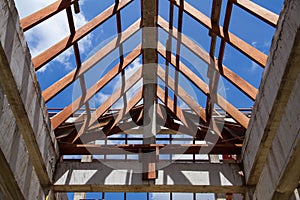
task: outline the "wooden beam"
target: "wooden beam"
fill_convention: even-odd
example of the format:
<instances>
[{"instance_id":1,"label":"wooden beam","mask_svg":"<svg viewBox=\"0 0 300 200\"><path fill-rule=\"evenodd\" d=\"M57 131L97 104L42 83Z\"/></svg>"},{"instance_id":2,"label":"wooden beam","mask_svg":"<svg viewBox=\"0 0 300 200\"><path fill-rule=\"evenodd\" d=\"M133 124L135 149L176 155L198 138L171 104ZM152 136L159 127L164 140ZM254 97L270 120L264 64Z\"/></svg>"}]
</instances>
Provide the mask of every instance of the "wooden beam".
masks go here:
<instances>
[{"instance_id":1,"label":"wooden beam","mask_svg":"<svg viewBox=\"0 0 300 200\"><path fill-rule=\"evenodd\" d=\"M157 79L156 75L157 65L157 61L158 59L156 50L157 42L157 30L156 26L157 22L157 0L141 0L142 14L141 13L142 21L142 28L143 26L142 35L143 63L143 79L144 113L144 126L148 125L147 126L144 131L144 140L145 144L150 143L155 143L156 125L156 87Z\"/></svg>"},{"instance_id":2,"label":"wooden beam","mask_svg":"<svg viewBox=\"0 0 300 200\"><path fill-rule=\"evenodd\" d=\"M123 35L119 41L119 36L114 39L104 47L102 48L90 58L82 64L81 68L79 70L75 69L73 70L62 78L43 91L43 96L46 102L53 98L56 95L65 88L72 83L79 77L101 60L105 57L111 52L118 47L119 43L117 43L118 40L121 44L122 43L132 36L139 29L140 25L140 19L136 22L121 34Z\"/></svg>"},{"instance_id":3,"label":"wooden beam","mask_svg":"<svg viewBox=\"0 0 300 200\"><path fill-rule=\"evenodd\" d=\"M217 25L215 26L219 26L219 22L221 9L222 5L222 0L213 0L211 12L211 16L212 26ZM210 30L211 42L210 49L210 53L211 57L214 57L216 42L216 34L215 34L211 31Z\"/></svg>"},{"instance_id":4,"label":"wooden beam","mask_svg":"<svg viewBox=\"0 0 300 200\"><path fill-rule=\"evenodd\" d=\"M267 55L258 50L233 34L229 32L224 31L222 26L218 26L218 27L212 25L210 18L205 15L201 12L186 2L184 2L183 8L185 12L189 15L194 19L223 39L229 44L233 46L262 67L265 67L267 59ZM180 0L173 0L174 4L180 7Z\"/></svg>"},{"instance_id":5,"label":"wooden beam","mask_svg":"<svg viewBox=\"0 0 300 200\"><path fill-rule=\"evenodd\" d=\"M93 19L77 30L75 34L72 36L68 36L63 39L59 42L32 59L33 65L34 63L35 71L39 69L48 62L55 57L71 46L75 42L79 41L81 39L100 25L106 21L113 16L116 12L120 10L133 1L131 0L119 0L121 1L117 5L113 5L111 6Z\"/></svg>"},{"instance_id":6,"label":"wooden beam","mask_svg":"<svg viewBox=\"0 0 300 200\"><path fill-rule=\"evenodd\" d=\"M71 35L74 35L75 33L75 28L72 11L71 7L68 7L66 10L69 26L70 31ZM73 44L73 48L76 62L77 70L80 70L82 63L79 49L78 42L76 42ZM82 93L82 96L86 96L86 87L85 80L84 76L80 76L79 79L81 89ZM85 110L88 117L90 117L90 109L89 102L84 102Z\"/></svg>"},{"instance_id":7,"label":"wooden beam","mask_svg":"<svg viewBox=\"0 0 300 200\"><path fill-rule=\"evenodd\" d=\"M124 105L124 107L120 110L118 115L115 119L114 122L109 128L105 128L104 132L108 133L109 132L122 120L124 116L128 114L131 109L142 99L142 90L141 88L128 102L128 104Z\"/></svg>"},{"instance_id":8,"label":"wooden beam","mask_svg":"<svg viewBox=\"0 0 300 200\"><path fill-rule=\"evenodd\" d=\"M208 67L207 74L208 79L209 77L209 87L210 93L207 97L206 102L206 118L209 124L211 119L214 107L214 104L215 100L213 96L211 98L211 94L214 94L217 89L220 74L215 71L213 67ZM211 17L212 25L215 26L219 26L220 15L221 11L222 4L222 0L213 0L212 5L211 13ZM211 37L210 51L209 54L212 59L214 58L215 53L215 49L217 40L217 36L211 31L208 32Z\"/></svg>"},{"instance_id":9,"label":"wooden beam","mask_svg":"<svg viewBox=\"0 0 300 200\"><path fill-rule=\"evenodd\" d=\"M187 37L182 34L181 40L183 45L184 45L196 55L210 66L214 67L214 70L217 70L220 74L234 85L250 98L255 101L257 93L258 92L256 88L240 77L228 68L226 66L222 65L222 67L223 71L219 71L219 68L217 64L219 62L215 59L217 58L212 59L211 60L210 55L201 48L194 42ZM167 24L167 23L164 19L160 18L159 17L158 24L166 31L168 31ZM162 51L166 49L160 42L158 45L158 51L163 57L167 58L167 56L165 52ZM173 36L176 40L177 39L176 35L177 31L174 27L172 31L173 32Z\"/></svg>"},{"instance_id":10,"label":"wooden beam","mask_svg":"<svg viewBox=\"0 0 300 200\"><path fill-rule=\"evenodd\" d=\"M150 152L154 151L158 148L161 154L199 154L199 151L204 152L208 154L240 154L242 146L242 144L182 144L124 144L108 145L86 144L75 144L59 143L60 151L62 155L101 155L105 154L109 155L128 154L144 152Z\"/></svg>"},{"instance_id":11,"label":"wooden beam","mask_svg":"<svg viewBox=\"0 0 300 200\"><path fill-rule=\"evenodd\" d=\"M119 112L119 115L118 115L110 129L110 130L120 122L127 113L128 115L128 113L142 98L142 90L141 90L137 92L136 95L129 100L127 106L122 108Z\"/></svg>"},{"instance_id":12,"label":"wooden beam","mask_svg":"<svg viewBox=\"0 0 300 200\"><path fill-rule=\"evenodd\" d=\"M174 115L177 119L178 118L175 113L171 111L172 110L164 105L160 104L157 106L158 122L160 121L161 125L169 129L176 131L176 134L186 134L191 136L195 136L196 135L195 132L197 131L197 127L189 120L188 119L189 123L186 123L190 126L188 127L174 122L174 120L169 117ZM164 116L163 112L161 111L165 110L167 116ZM164 102L169 102L168 101L169 99L166 100L166 98L164 98ZM174 103L172 103L173 107L172 109L177 110L176 109L176 108L174 109ZM185 115L182 116L185 117ZM166 124L161 124L164 123ZM186 121L185 119L184 121Z\"/></svg>"},{"instance_id":13,"label":"wooden beam","mask_svg":"<svg viewBox=\"0 0 300 200\"><path fill-rule=\"evenodd\" d=\"M172 89L173 90L175 95L180 97L198 116L205 122L206 122L206 118L205 109L202 108L181 86L177 85L177 90L175 90L175 85L179 83L175 83L174 79L172 79L169 75L168 80L168 87ZM166 72L165 71L161 66L158 66L158 68L157 73L159 78L164 82L166 82L165 75ZM176 70L177 72L180 70Z\"/></svg>"},{"instance_id":14,"label":"wooden beam","mask_svg":"<svg viewBox=\"0 0 300 200\"><path fill-rule=\"evenodd\" d=\"M253 15L257 17L268 24L276 28L279 16L276 14L266 9L251 1L247 0L229 0L231 1L236 5L245 10Z\"/></svg>"},{"instance_id":15,"label":"wooden beam","mask_svg":"<svg viewBox=\"0 0 300 200\"><path fill-rule=\"evenodd\" d=\"M38 11L20 20L20 22L24 32L35 26L40 23L44 21L61 11L71 6L72 4L77 3L78 3L79 0L59 0Z\"/></svg>"},{"instance_id":16,"label":"wooden beam","mask_svg":"<svg viewBox=\"0 0 300 200\"><path fill-rule=\"evenodd\" d=\"M157 78L156 74L158 58L157 51L156 52L158 36L157 27L158 0L141 0L141 9L142 27L143 27L142 31L143 67L143 101L144 105L143 128L144 126L143 135L143 143L148 144L155 143L157 129L156 118L156 109L157 103L156 96ZM155 153L151 154L145 154L141 157L143 165L143 170L144 172L142 178L148 180L152 180L156 178L155 165Z\"/></svg>"},{"instance_id":17,"label":"wooden beam","mask_svg":"<svg viewBox=\"0 0 300 200\"><path fill-rule=\"evenodd\" d=\"M98 81L92 87L88 89L85 96L84 97L82 96L77 99L68 106L51 118L51 122L53 129L55 129L69 117L76 111L86 102L113 79L133 61L140 55L141 51L140 46L135 49L125 58L123 63L121 64L119 63L113 68L103 77Z\"/></svg>"},{"instance_id":18,"label":"wooden beam","mask_svg":"<svg viewBox=\"0 0 300 200\"><path fill-rule=\"evenodd\" d=\"M198 130L198 128L190 119L186 118L181 108L177 106L174 106L174 102L169 96L167 99L167 103L165 100L165 94L163 90L159 87L157 87L157 97L165 104L166 108L170 110L183 124L189 130L189 134L193 136L195 136Z\"/></svg>"},{"instance_id":19,"label":"wooden beam","mask_svg":"<svg viewBox=\"0 0 300 200\"><path fill-rule=\"evenodd\" d=\"M114 92L113 94L92 113L90 120L86 120L84 124L80 129L78 132L77 136L74 138L73 143L78 139L79 139L81 135L83 135L86 130L87 127L89 127L95 123L98 118L106 112L119 98L125 93L135 84L141 79L142 75L142 69L140 68L126 81L126 85L121 87Z\"/></svg>"},{"instance_id":20,"label":"wooden beam","mask_svg":"<svg viewBox=\"0 0 300 200\"><path fill-rule=\"evenodd\" d=\"M231 104L224 99L224 98L217 94L217 101L216 103L222 108L234 119L245 128L248 128L249 118L242 113L236 108ZM181 62L180 61L179 70L187 77L188 77L191 82L196 86L205 94L209 94L209 90L207 84L203 81L195 74L190 70L189 70L187 66L186 66ZM174 56L173 56L172 60L169 62L174 65L176 64L176 60ZM166 51L164 51L158 52L162 54Z\"/></svg>"}]
</instances>

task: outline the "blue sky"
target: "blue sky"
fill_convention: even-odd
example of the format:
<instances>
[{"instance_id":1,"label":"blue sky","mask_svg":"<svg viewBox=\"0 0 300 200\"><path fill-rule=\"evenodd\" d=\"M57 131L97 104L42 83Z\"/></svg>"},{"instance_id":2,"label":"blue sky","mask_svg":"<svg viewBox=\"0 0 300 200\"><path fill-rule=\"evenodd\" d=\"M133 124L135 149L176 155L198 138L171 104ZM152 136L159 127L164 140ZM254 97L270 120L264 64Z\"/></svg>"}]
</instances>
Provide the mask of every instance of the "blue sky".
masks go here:
<instances>
[{"instance_id":1,"label":"blue sky","mask_svg":"<svg viewBox=\"0 0 300 200\"><path fill-rule=\"evenodd\" d=\"M263 22L239 8L234 6L232 13L229 31L233 33L266 54L268 54L271 43L274 28ZM25 33L33 58L69 34L66 13L62 12ZM233 71L238 74L258 89L263 71L263 69L237 50L229 45L226 45L224 64ZM44 90L76 67L72 47L64 52L37 72L38 77L42 90ZM92 54L100 49L117 35L116 18L113 17L107 21L79 42L79 46L82 62L88 59ZM81 13L74 15L76 29L80 27L114 3L114 0L80 0ZM208 52L210 43L210 38L206 29L185 13L183 16L183 33L198 44ZM97 63L85 76L87 88L91 86L118 62L119 53L116 49L106 58ZM226 80L222 78L220 82L219 91L231 103L239 108L248 108L253 106L253 101L248 98ZM70 104L73 100L81 95L80 89L78 81L77 81L46 104L50 108L62 108ZM184 55L181 61L191 68L197 74L204 80L208 82L206 75L207 65L182 45L181 49ZM26 16L46 6L56 0L46 0L48 1L36 0L27 1L21 0L16 0L16 4L21 18ZM127 28L140 17L140 0L134 0L129 6L123 9L121 13L122 23L122 31ZM91 107L97 107L107 99L109 95L121 85L121 77L117 76L114 80L99 92L95 96L90 102ZM206 97L182 76L179 76L179 82L186 87L189 93L198 103L204 107L206 102ZM278 14L279 14L284 0L253 0L254 2ZM185 0L208 16L210 16L211 8L211 0ZM124 53L125 55L133 49L141 40L141 33L139 32L124 44ZM159 15L168 21L169 9L169 0L159 0ZM125 75L127 79L137 68L141 67L141 57L138 57L128 68ZM168 194L151 194L151 199L163 200L168 199ZM138 194L128 194L128 199L144 199L145 193ZM220 23L222 26L224 20L226 1L224 0L222 6ZM190 194L174 194L174 199L190 199ZM124 194L107 194L106 199L119 199ZM178 15L178 8L174 7L174 26L177 27ZM160 30L159 39L164 45L166 42L166 34ZM89 193L87 198L96 199L100 199L101 194L97 193L93 194ZM137 85L134 89L130 90L128 97L132 96L141 85ZM203 195L198 199L213 199L212 195ZM165 63L162 57L159 56L159 63L163 65ZM219 38L217 42L216 56L218 55L218 51L220 40ZM115 107L120 107L122 104L122 100L116 103ZM170 74L174 74L172 67ZM187 105L181 103L182 108ZM177 43L173 40L174 47ZM69 194L71 199L72 194Z\"/></svg>"},{"instance_id":2,"label":"blue sky","mask_svg":"<svg viewBox=\"0 0 300 200\"><path fill-rule=\"evenodd\" d=\"M234 5L229 30L250 44L267 54L269 50L274 30L275 29L239 8ZM25 33L33 57L45 50L55 43L69 34L65 12L62 12ZM229 68L253 85L258 88L262 74L263 69L237 50L229 45L226 45L224 64ZM72 48L70 48L50 62L37 73L42 90L44 90L76 67ZM109 42L117 33L114 16L78 43L81 54L81 58L83 62L96 51ZM80 2L81 13L73 15L77 29L114 3L114 0L103 0L100 5L97 0L85 0ZM207 51L209 51L210 39L207 29L200 25L193 19L186 14L183 14L183 31L185 35L196 42ZM221 78L219 91L225 90L224 94L229 102L239 108L252 106L253 102L241 92L233 86L226 79ZM104 75L104 67L108 72L118 61L118 50L114 50L107 58L102 60L91 70L85 75L87 86L93 85L99 77ZM79 82L77 81L47 103L48 107L61 108L70 104L73 100L81 95L79 88ZM136 0L127 7L123 9L121 13L123 31L140 17L140 1ZM26 1L16 0L22 18L54 1L47 1L33 0L35 6L27 6ZM98 93L90 102L93 106L98 106L117 88L115 83L119 83L120 75L113 80L111 84ZM185 56L192 59L195 63L199 63L195 72L200 72L205 81L208 82L205 71L208 67L191 52L182 46L183 55L181 60L185 63ZM188 0L189 3L208 16L210 16L211 4L211 0L204 0L199 3L198 1ZM282 0L270 1L254 1L276 13L280 12L282 4ZM205 96L191 84L186 83L183 76L179 78L185 83L189 84L194 93L193 97L200 105L204 106L206 101ZM169 6L169 0L159 0L159 15L168 20ZM124 52L130 52L133 48L130 44L140 41L139 32L132 39L124 44ZM220 22L222 26L224 18L226 2L227 1L223 1ZM178 13L178 8L174 7L174 26L177 27ZM165 45L166 39L161 32L160 41ZM218 51L220 40L219 38L217 42L216 56L218 55ZM139 66L136 62L140 62L140 58L135 62L135 66ZM190 68L196 65L189 63ZM47 27L52 26L51 32Z\"/></svg>"}]
</instances>

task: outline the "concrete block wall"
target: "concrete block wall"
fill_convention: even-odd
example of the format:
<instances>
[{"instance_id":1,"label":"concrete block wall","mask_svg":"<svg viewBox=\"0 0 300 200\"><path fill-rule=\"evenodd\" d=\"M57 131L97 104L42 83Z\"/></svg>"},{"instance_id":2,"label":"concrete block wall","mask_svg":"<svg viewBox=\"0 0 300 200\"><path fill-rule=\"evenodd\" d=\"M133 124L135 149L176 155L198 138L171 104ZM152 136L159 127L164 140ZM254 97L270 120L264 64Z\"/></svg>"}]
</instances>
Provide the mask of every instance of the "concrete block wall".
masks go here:
<instances>
[{"instance_id":1,"label":"concrete block wall","mask_svg":"<svg viewBox=\"0 0 300 200\"><path fill-rule=\"evenodd\" d=\"M293 86L299 72L299 67L290 63L295 50L294 48L294 44L298 39L299 20L300 16L299 11L299 1L295 0L287 1L286 0L284 8L280 16L276 32L273 38L271 49L266 68L262 80L254 107L253 115L251 118L244 142L243 153L244 168L246 179L249 184L256 184L259 178L259 173L254 173L254 171L261 171L268 153L266 150L271 148L273 140L275 136L281 120L283 116L287 102L291 93L292 93Z\"/></svg>"},{"instance_id":2,"label":"concrete block wall","mask_svg":"<svg viewBox=\"0 0 300 200\"><path fill-rule=\"evenodd\" d=\"M45 195L42 188L40 184L36 173L30 161L24 142L17 126L12 112L6 98L3 93L2 88L0 88L0 136L0 148L3 153L8 164L22 194L25 199L44 199Z\"/></svg>"},{"instance_id":3,"label":"concrete block wall","mask_svg":"<svg viewBox=\"0 0 300 200\"><path fill-rule=\"evenodd\" d=\"M286 0L284 4L273 40L266 68L263 77L255 104L253 114L247 131L242 153L245 175L247 184L254 187L254 191L252 199L289 199L300 179L300 173L299 168L300 164L300 160L295 158L300 157L300 148L299 135L300 125L299 121L300 113L300 69L299 65L300 61L300 1L296 0Z\"/></svg>"},{"instance_id":4,"label":"concrete block wall","mask_svg":"<svg viewBox=\"0 0 300 200\"><path fill-rule=\"evenodd\" d=\"M274 139L264 167L260 178L259 179L253 199L272 199L275 193L283 193L281 194L287 193L285 197L281 197L280 199L288 199L290 194L292 194L294 189L297 187L297 183L299 180L299 167L300 161L291 161L295 163L293 165L297 164L298 167L294 166L294 170L292 165L290 168L287 167L290 163L293 156L300 143L300 108L299 110L300 102L300 73L298 76L297 82L295 85L283 115L281 119L279 127L277 131ZM293 180L289 178L287 173L291 173L296 180ZM286 183L282 180L286 178L289 179Z\"/></svg>"},{"instance_id":5,"label":"concrete block wall","mask_svg":"<svg viewBox=\"0 0 300 200\"><path fill-rule=\"evenodd\" d=\"M13 0L0 0L0 43L1 47L0 56L1 60L0 65L1 72L5 72L0 74L0 101L0 149L3 153L13 173L21 191L25 199L44 199L50 185L41 185L41 178L40 169L35 168L37 162L40 165L51 182L55 167L56 161L59 155L57 143L53 132L37 78L31 60L31 56L21 28L17 11ZM31 138L24 138L27 134L32 134ZM32 150L39 153L32 155ZM13 76L6 76L8 74Z\"/></svg>"}]
</instances>

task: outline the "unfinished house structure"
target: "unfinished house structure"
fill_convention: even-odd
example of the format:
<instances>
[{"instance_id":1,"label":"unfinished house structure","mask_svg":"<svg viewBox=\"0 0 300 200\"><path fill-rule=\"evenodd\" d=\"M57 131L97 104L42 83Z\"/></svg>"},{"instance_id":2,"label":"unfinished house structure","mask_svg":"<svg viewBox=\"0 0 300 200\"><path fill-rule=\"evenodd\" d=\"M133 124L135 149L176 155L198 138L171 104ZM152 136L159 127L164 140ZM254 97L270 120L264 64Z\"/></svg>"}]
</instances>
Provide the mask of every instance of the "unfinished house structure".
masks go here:
<instances>
[{"instance_id":1,"label":"unfinished house structure","mask_svg":"<svg viewBox=\"0 0 300 200\"><path fill-rule=\"evenodd\" d=\"M281 9L270 10L258 1L242 0L105 0L99 1L58 0L19 18L22 9L15 7L24 3L28 7L35 7L36 2L28 1L0 0L0 199L87 199L90 194L98 195L98 199L168 199L251 199L268 200L299 199L300 158L300 4L300 0L268 1ZM44 33L55 35L57 26L52 20L63 15L63 26L68 33L50 44L37 54L35 45L47 43L39 34ZM263 48L250 37L259 39L267 37L270 42ZM78 16L83 16L82 12L89 15L78 26ZM157 193L165 194L164 198L158 198ZM118 191L119 197L110 197ZM46 28L38 28L46 24ZM89 12L84 11L89 6Z\"/></svg>"}]
</instances>

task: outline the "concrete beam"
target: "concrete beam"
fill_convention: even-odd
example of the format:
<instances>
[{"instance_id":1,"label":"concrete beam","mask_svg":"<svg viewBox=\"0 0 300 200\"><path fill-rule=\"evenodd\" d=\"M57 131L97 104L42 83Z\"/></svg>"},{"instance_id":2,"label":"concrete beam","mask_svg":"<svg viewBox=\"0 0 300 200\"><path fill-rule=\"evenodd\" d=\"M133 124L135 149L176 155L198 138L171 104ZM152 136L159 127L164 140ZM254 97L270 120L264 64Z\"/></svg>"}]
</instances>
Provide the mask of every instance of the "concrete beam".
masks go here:
<instances>
[{"instance_id":1,"label":"concrete beam","mask_svg":"<svg viewBox=\"0 0 300 200\"><path fill-rule=\"evenodd\" d=\"M113 162L115 161L85 163L70 161L59 163L57 167L53 189L57 192L79 191L80 192L214 192L218 191L220 193L245 193L244 178L242 174L242 170L238 164L224 164L196 163L171 163L167 161L157 162L157 178L154 184L149 184L150 180L143 180L139 177L143 167L143 163L136 161L127 161Z\"/></svg>"},{"instance_id":2,"label":"concrete beam","mask_svg":"<svg viewBox=\"0 0 300 200\"><path fill-rule=\"evenodd\" d=\"M273 152L278 159L279 150L274 152L274 148L279 149L275 144L274 137L275 139L281 130L286 135L278 141L283 144L282 148L292 152L292 146L284 141L290 138L297 139L299 121L295 118L289 122L286 118L287 115L294 115L300 106L299 101L295 101L291 107L291 110L287 110L289 102L295 94L293 90L299 82L298 78L300 70L299 66L300 60L299 38L300 38L299 30L300 24L299 18L300 2L296 0L285 1L284 9L280 16L277 29L274 36L269 57L257 98L255 103L253 112L244 142L242 155L244 163L244 168L247 185L255 185L263 178L265 169ZM283 172L288 169L282 166L278 169ZM284 163L289 161L288 157L284 157ZM268 185L275 182L271 179ZM276 174L272 172L272 177ZM269 198L260 198L264 200ZM281 129L281 126L286 128ZM264 190L260 192L265 193Z\"/></svg>"},{"instance_id":3,"label":"concrete beam","mask_svg":"<svg viewBox=\"0 0 300 200\"><path fill-rule=\"evenodd\" d=\"M22 135L22 141L25 145L30 159L30 163L34 166L34 170L38 177L40 184L45 188L50 186L55 163L58 153L55 149L55 137L53 132L50 127L50 122L46 108L44 103L31 60L31 58L20 24L17 12L13 0L4 0L0 2L0 26L1 30L0 39L0 83L6 98L9 105L9 110L13 115L11 119L16 124L18 129L17 133ZM4 132L7 132L11 134L13 129L4 129ZM7 147L11 141L7 141L6 147L3 143L3 148Z\"/></svg>"},{"instance_id":4,"label":"concrete beam","mask_svg":"<svg viewBox=\"0 0 300 200\"><path fill-rule=\"evenodd\" d=\"M288 48L285 45L290 43L289 59L286 66L288 74L284 77L285 87L283 87L281 92L288 98L281 117L278 121L278 127L264 166L255 191L253 199L272 199L276 200L287 199L292 199L293 194L295 189L298 185L300 180L300 172L299 168L300 164L300 126L299 122L300 116L300 70L299 66L300 60L300 12L300 2L293 0L291 1L286 1L285 4L284 10L281 16L282 21L280 22L281 36L277 41L278 49L275 51L278 56L284 54ZM285 91L291 89L291 92L287 95ZM271 66L273 67L282 68L281 64L280 66ZM278 58L274 58L275 64Z\"/></svg>"}]
</instances>

